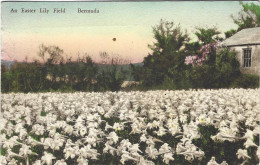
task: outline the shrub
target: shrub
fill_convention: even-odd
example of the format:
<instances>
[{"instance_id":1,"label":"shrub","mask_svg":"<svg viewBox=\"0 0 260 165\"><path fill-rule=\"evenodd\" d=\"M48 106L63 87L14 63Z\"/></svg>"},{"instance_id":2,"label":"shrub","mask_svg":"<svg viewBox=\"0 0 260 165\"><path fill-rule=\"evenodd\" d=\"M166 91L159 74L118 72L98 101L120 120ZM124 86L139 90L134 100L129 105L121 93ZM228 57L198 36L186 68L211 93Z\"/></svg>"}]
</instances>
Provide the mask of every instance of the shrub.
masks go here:
<instances>
[{"instance_id":1,"label":"shrub","mask_svg":"<svg viewBox=\"0 0 260 165\"><path fill-rule=\"evenodd\" d=\"M231 51L227 48L221 50L217 53L216 60L216 64L217 78L216 87L223 88L223 87L225 88L229 87L232 82L237 78L239 77L241 73L240 70L240 64L238 60L237 61L236 53L232 51Z\"/></svg>"},{"instance_id":2,"label":"shrub","mask_svg":"<svg viewBox=\"0 0 260 165\"><path fill-rule=\"evenodd\" d=\"M259 76L257 75L247 74L243 74L236 79L235 80L231 85L232 88L255 88L259 87Z\"/></svg>"}]
</instances>

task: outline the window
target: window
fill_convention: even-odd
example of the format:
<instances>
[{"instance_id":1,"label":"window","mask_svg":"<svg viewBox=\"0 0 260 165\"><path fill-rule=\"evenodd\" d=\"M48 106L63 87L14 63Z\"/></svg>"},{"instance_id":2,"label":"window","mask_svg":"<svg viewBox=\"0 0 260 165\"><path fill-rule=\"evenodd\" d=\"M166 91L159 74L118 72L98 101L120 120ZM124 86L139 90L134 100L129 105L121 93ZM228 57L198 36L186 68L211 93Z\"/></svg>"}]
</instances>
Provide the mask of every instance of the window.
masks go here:
<instances>
[{"instance_id":1,"label":"window","mask_svg":"<svg viewBox=\"0 0 260 165\"><path fill-rule=\"evenodd\" d=\"M243 67L251 67L251 49L243 49Z\"/></svg>"}]
</instances>

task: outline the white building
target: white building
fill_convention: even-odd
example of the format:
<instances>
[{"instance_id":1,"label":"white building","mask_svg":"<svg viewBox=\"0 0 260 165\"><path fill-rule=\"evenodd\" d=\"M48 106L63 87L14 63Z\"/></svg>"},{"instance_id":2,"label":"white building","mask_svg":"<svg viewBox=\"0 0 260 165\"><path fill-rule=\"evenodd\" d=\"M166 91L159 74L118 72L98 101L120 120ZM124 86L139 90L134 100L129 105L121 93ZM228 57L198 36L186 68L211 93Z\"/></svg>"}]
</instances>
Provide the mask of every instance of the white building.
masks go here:
<instances>
[{"instance_id":1,"label":"white building","mask_svg":"<svg viewBox=\"0 0 260 165\"><path fill-rule=\"evenodd\" d=\"M260 66L260 27L255 27L257 28L252 28L244 29L238 32L229 38L228 38L221 43L222 46L226 46L237 53L237 57L240 63L241 72L246 73L252 74L256 74L260 75L259 64Z\"/></svg>"}]
</instances>

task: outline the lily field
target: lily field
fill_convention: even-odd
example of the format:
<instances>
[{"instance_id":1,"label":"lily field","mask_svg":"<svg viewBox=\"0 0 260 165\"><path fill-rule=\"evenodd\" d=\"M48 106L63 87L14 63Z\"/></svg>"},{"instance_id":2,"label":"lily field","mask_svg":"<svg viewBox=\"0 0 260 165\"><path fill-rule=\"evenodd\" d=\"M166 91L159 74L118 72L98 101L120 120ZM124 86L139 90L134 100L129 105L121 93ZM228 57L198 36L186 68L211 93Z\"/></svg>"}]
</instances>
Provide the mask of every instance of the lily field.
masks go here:
<instances>
[{"instance_id":1,"label":"lily field","mask_svg":"<svg viewBox=\"0 0 260 165\"><path fill-rule=\"evenodd\" d=\"M28 94L18 93L2 94L1 105L1 164L14 165L18 164L33 165L77 165L116 165L120 164L157 165L166 164L187 165L191 164L198 165L235 165L242 164L254 165L258 164L260 155L259 140L259 89L219 89L213 90L146 91L91 93L80 92L72 93L40 93Z\"/></svg>"}]
</instances>

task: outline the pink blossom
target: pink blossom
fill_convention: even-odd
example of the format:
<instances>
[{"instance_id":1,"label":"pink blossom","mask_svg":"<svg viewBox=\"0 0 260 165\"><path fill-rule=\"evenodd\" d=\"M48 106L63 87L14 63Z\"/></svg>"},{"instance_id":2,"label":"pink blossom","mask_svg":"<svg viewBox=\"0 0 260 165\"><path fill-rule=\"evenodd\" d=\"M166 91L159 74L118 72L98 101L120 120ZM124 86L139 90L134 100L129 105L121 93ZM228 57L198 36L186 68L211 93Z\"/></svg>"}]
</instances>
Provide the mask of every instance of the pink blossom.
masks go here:
<instances>
[{"instance_id":1,"label":"pink blossom","mask_svg":"<svg viewBox=\"0 0 260 165\"><path fill-rule=\"evenodd\" d=\"M212 48L214 49L212 50L216 50L216 43L211 43L213 44L207 44L202 46L200 50L202 53L202 57L200 57L197 55L191 56L187 56L185 59L185 64L187 65L192 64L193 67L195 64L201 66L206 59L207 55L210 53Z\"/></svg>"},{"instance_id":2,"label":"pink blossom","mask_svg":"<svg viewBox=\"0 0 260 165\"><path fill-rule=\"evenodd\" d=\"M195 62L198 56L187 56L185 59L185 63L186 65L190 64L194 65Z\"/></svg>"}]
</instances>

